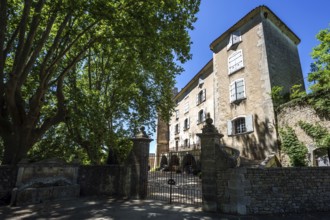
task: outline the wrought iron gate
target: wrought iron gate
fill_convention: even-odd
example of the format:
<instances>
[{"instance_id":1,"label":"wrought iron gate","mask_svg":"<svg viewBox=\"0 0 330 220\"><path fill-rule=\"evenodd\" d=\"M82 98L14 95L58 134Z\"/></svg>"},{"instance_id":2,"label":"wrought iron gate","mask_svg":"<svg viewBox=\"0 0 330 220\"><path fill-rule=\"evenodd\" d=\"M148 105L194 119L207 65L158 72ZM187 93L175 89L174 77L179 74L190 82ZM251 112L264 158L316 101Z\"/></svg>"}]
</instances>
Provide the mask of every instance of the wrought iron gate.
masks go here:
<instances>
[{"instance_id":1,"label":"wrought iron gate","mask_svg":"<svg viewBox=\"0 0 330 220\"><path fill-rule=\"evenodd\" d=\"M149 159L150 170L148 173L148 198L167 201L170 203L179 203L201 205L202 201L201 171L200 158L200 152L173 152L160 155L160 158L152 158L152 155Z\"/></svg>"}]
</instances>

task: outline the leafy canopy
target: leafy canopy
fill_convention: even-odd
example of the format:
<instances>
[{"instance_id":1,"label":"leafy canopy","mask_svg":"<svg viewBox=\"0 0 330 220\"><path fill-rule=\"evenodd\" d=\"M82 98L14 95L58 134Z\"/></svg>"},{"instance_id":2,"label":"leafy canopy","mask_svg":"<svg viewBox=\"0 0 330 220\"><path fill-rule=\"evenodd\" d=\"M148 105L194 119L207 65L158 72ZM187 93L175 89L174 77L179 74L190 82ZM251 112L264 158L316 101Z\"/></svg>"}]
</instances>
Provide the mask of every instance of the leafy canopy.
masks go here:
<instances>
[{"instance_id":1,"label":"leafy canopy","mask_svg":"<svg viewBox=\"0 0 330 220\"><path fill-rule=\"evenodd\" d=\"M190 39L187 31L193 28L200 0L162 0L158 1L126 0L113 1L101 0L82 0L78 1L58 0L26 0L22 2L14 0L2 0L0 6L0 136L3 142L3 164L15 164L27 155L28 151L39 141L43 139L49 130L63 121L77 129L71 130L72 138L76 140L81 136L81 143L88 140L100 149L106 145L101 139L99 130L107 128L103 123L96 127L97 122L107 122L101 111L110 111L117 127L120 121L128 116L138 124L150 121L154 114L148 114L157 111L167 118L172 107L171 92L175 76L183 69L174 61L184 62L190 58ZM111 95L123 92L124 96L117 102L109 102ZM120 87L120 91L116 91L116 86ZM117 128L111 132L117 132Z\"/></svg>"}]
</instances>

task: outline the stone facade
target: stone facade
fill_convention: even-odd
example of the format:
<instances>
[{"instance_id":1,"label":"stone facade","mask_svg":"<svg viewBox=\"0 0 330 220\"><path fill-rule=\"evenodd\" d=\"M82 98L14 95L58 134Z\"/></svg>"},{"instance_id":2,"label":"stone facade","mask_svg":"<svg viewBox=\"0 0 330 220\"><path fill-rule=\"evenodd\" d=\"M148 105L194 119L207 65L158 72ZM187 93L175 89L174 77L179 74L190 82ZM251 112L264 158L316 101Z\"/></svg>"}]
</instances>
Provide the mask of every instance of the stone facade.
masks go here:
<instances>
[{"instance_id":1,"label":"stone facade","mask_svg":"<svg viewBox=\"0 0 330 220\"><path fill-rule=\"evenodd\" d=\"M330 211L329 201L330 195L330 169L327 167L311 167L307 168L269 168L265 169L251 168L238 168L223 170L218 170L217 175L217 185L218 207L220 212L226 213L247 214L261 214L284 213L299 213L321 211Z\"/></svg>"},{"instance_id":2,"label":"stone facade","mask_svg":"<svg viewBox=\"0 0 330 220\"><path fill-rule=\"evenodd\" d=\"M80 196L90 196L103 195L119 197L129 197L130 177L130 170L125 166L111 165L106 166L79 166L78 184L80 185Z\"/></svg>"},{"instance_id":3,"label":"stone facade","mask_svg":"<svg viewBox=\"0 0 330 220\"><path fill-rule=\"evenodd\" d=\"M50 200L56 200L71 199L78 196L88 196L105 195L119 197L144 199L147 194L148 166L149 145L152 140L147 137L143 127L140 133L134 138L132 138L133 146L125 166L114 165L92 166L80 166L77 164L67 164L60 160L56 159L50 159L46 161L35 163L25 163L19 164L19 167L0 166L0 205L7 205L11 199L11 205L18 205L38 203L44 202Z\"/></svg>"},{"instance_id":4,"label":"stone facade","mask_svg":"<svg viewBox=\"0 0 330 220\"><path fill-rule=\"evenodd\" d=\"M257 168L237 167L238 158L236 154L229 155L220 141L221 136L212 124L212 120L207 118L207 123L203 128L202 133L197 135L201 137L202 143L202 153L201 157L202 169L203 205L203 210L231 214L240 214L244 215L253 214L296 213L312 212L319 211L330 211L330 206L328 205L330 201L330 167L276 168Z\"/></svg>"},{"instance_id":5,"label":"stone facade","mask_svg":"<svg viewBox=\"0 0 330 220\"><path fill-rule=\"evenodd\" d=\"M266 7L261 6L253 10L214 42L211 45L213 52L216 94L215 103L215 125L219 130L225 134L223 140L224 144L239 149L243 157L254 159L263 159L269 155L278 152L276 125L273 103L270 95L272 86L284 86L286 92L291 86L298 83L303 84L303 80L297 47L300 40ZM241 79L244 83L244 96L239 100L232 101L230 97L232 84ZM231 55L241 51L243 65L233 73L229 71L230 66L229 62ZM240 33L241 40L234 46L228 48L228 43L234 32ZM242 131L236 123L237 119L245 120L246 129ZM247 119L252 118L250 126Z\"/></svg>"},{"instance_id":6,"label":"stone facade","mask_svg":"<svg viewBox=\"0 0 330 220\"><path fill-rule=\"evenodd\" d=\"M200 140L197 136L203 126L207 113L212 117L214 116L213 81L213 63L211 59L199 72L175 97L175 101L177 104L175 111L170 121L169 130L169 151L190 151L200 149Z\"/></svg>"},{"instance_id":7,"label":"stone facade","mask_svg":"<svg viewBox=\"0 0 330 220\"><path fill-rule=\"evenodd\" d=\"M174 113L170 121L169 151L191 150L200 147L200 140L195 134L200 132L203 125L199 119L199 111L205 109L204 113L209 113L214 120L215 127L225 135L221 144L239 149L242 157L254 160L261 160L270 155L279 153L278 138L276 130L276 121L273 103L270 94L273 86L284 86L284 93L288 92L295 83L304 85L297 46L301 40L269 9L263 5L254 9L211 43L210 47L213 53L213 58L174 98L177 103L176 111L180 114ZM197 94L206 88L206 98L200 105L196 100ZM185 120L189 118L189 128L186 128Z\"/></svg>"},{"instance_id":8,"label":"stone facade","mask_svg":"<svg viewBox=\"0 0 330 220\"><path fill-rule=\"evenodd\" d=\"M303 121L312 124L319 124L330 132L330 118L320 117L315 110L311 106L305 105L293 105L289 103L283 105L279 111L277 116L278 120L278 125L280 128L284 128L287 126L293 128L297 136L298 140L302 142L308 149L309 157L308 155L309 165L312 166L316 166L316 160L314 151L316 150L315 140L306 134L301 128L298 124L299 121ZM283 161L282 162L283 166L288 164Z\"/></svg>"}]
</instances>

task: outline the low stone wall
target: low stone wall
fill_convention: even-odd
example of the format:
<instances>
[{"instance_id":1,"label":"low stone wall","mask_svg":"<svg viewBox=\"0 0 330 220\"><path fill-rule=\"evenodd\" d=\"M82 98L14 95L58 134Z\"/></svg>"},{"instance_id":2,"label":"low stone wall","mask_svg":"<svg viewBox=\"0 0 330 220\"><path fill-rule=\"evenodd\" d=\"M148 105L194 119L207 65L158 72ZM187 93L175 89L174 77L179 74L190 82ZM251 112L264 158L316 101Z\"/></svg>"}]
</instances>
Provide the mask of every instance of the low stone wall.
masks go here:
<instances>
[{"instance_id":1,"label":"low stone wall","mask_svg":"<svg viewBox=\"0 0 330 220\"><path fill-rule=\"evenodd\" d=\"M307 167L303 168L234 168L223 170L217 172L217 185L218 211L225 213L246 214L258 214L310 212L313 211L330 211L330 168L326 167Z\"/></svg>"},{"instance_id":2,"label":"low stone wall","mask_svg":"<svg viewBox=\"0 0 330 220\"><path fill-rule=\"evenodd\" d=\"M307 148L311 158L309 158L309 166L316 166L315 158L314 157L313 152L316 148L315 140L306 134L306 133L298 124L299 121L303 121L312 124L319 124L330 132L330 122L329 118L320 117L317 113L311 106L305 105L294 105L284 104L281 109L278 113L277 117L278 123L278 128L284 128L287 126L293 128L297 136L298 140L304 144ZM283 166L289 166L289 162L286 157L281 157L281 162Z\"/></svg>"},{"instance_id":3,"label":"low stone wall","mask_svg":"<svg viewBox=\"0 0 330 220\"><path fill-rule=\"evenodd\" d=\"M17 175L17 167L9 166L0 166L0 205L4 205L9 203L11 196L11 192L14 187L15 187Z\"/></svg>"},{"instance_id":4,"label":"low stone wall","mask_svg":"<svg viewBox=\"0 0 330 220\"><path fill-rule=\"evenodd\" d=\"M78 183L80 186L80 196L88 196L103 195L123 197L128 197L130 192L130 170L128 167L115 165L104 165L100 166L80 166L78 176Z\"/></svg>"}]
</instances>

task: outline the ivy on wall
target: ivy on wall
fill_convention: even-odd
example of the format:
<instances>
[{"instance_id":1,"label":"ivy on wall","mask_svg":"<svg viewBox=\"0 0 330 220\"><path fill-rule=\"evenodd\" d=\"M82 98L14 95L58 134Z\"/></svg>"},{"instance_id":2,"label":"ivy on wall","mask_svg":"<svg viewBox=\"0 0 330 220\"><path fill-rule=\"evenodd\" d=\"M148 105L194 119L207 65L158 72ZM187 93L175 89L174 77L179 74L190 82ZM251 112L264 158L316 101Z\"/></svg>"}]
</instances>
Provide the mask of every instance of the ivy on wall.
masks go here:
<instances>
[{"instance_id":1,"label":"ivy on wall","mask_svg":"<svg viewBox=\"0 0 330 220\"><path fill-rule=\"evenodd\" d=\"M299 121L298 124L305 132L307 135L313 138L318 148L327 148L328 150L328 156L330 156L329 154L330 148L330 132L324 127L317 123L318 124L313 124L302 121Z\"/></svg>"},{"instance_id":2,"label":"ivy on wall","mask_svg":"<svg viewBox=\"0 0 330 220\"><path fill-rule=\"evenodd\" d=\"M297 136L295 133L294 129L288 126L284 128L281 128L279 132L281 137L282 143L282 148L285 153L289 156L290 160L292 166L298 167L303 166L307 166L306 156L308 152L308 150L304 144L298 140Z\"/></svg>"}]
</instances>

